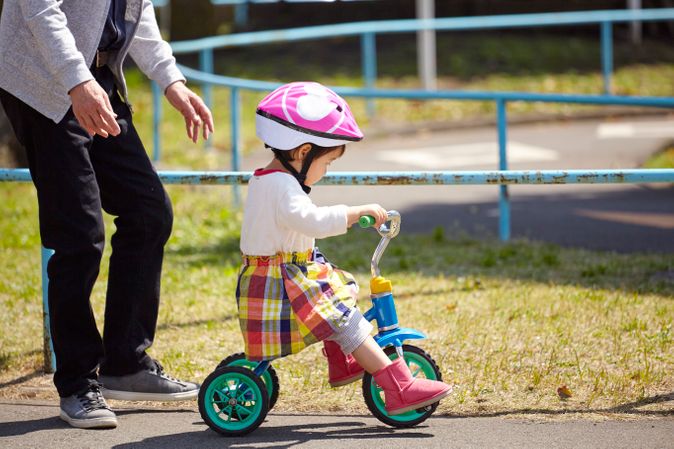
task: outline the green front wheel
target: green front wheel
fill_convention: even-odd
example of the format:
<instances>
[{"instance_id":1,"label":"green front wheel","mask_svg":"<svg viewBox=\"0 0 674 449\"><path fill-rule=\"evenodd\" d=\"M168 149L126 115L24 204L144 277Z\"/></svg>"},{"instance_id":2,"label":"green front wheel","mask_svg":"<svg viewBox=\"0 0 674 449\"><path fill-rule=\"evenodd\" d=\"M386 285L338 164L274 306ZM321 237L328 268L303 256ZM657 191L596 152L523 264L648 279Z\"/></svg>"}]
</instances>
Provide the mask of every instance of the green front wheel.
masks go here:
<instances>
[{"instance_id":1,"label":"green front wheel","mask_svg":"<svg viewBox=\"0 0 674 449\"><path fill-rule=\"evenodd\" d=\"M210 428L219 433L228 436L240 436L252 432L263 422L269 409L269 397L264 384L260 378L247 368L234 366L226 366L217 368L209 375L201 386L198 399L199 412L202 418Z\"/></svg>"},{"instance_id":2,"label":"green front wheel","mask_svg":"<svg viewBox=\"0 0 674 449\"><path fill-rule=\"evenodd\" d=\"M382 422L393 427L406 428L415 426L424 421L433 414L437 407L438 403L397 415L389 415L385 410L384 392L376 383L371 375L367 373L363 376L362 388L365 401L372 414ZM430 355L420 348L410 345L402 345L403 357L413 376L442 381L440 370L436 363ZM393 360L398 356L393 346L388 346L384 350L388 357Z\"/></svg>"}]
</instances>

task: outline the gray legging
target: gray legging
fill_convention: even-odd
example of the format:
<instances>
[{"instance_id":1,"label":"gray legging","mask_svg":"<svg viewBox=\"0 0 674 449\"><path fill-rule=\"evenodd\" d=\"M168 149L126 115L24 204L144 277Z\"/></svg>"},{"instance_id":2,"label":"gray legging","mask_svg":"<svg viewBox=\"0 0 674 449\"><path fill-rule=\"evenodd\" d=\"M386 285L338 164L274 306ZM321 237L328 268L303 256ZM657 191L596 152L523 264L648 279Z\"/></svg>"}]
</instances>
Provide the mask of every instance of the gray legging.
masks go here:
<instances>
[{"instance_id":1,"label":"gray legging","mask_svg":"<svg viewBox=\"0 0 674 449\"><path fill-rule=\"evenodd\" d=\"M329 339L338 343L345 354L350 354L361 345L370 334L373 328L370 322L366 320L359 310L354 308L347 324L339 328Z\"/></svg>"}]
</instances>

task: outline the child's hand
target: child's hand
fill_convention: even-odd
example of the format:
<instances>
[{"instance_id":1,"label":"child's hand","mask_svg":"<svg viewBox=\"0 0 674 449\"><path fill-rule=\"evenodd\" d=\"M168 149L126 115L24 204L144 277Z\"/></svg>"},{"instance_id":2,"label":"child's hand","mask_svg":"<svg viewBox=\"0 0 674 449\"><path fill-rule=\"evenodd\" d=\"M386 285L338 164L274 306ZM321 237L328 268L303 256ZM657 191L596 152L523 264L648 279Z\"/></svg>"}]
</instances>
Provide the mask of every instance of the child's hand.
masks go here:
<instances>
[{"instance_id":1,"label":"child's hand","mask_svg":"<svg viewBox=\"0 0 674 449\"><path fill-rule=\"evenodd\" d=\"M375 218L375 227L377 228L386 222L387 218L387 211L381 206L377 204L370 204L366 205L356 206L349 207L347 214L347 225L349 227L356 223L362 215L369 215Z\"/></svg>"}]
</instances>

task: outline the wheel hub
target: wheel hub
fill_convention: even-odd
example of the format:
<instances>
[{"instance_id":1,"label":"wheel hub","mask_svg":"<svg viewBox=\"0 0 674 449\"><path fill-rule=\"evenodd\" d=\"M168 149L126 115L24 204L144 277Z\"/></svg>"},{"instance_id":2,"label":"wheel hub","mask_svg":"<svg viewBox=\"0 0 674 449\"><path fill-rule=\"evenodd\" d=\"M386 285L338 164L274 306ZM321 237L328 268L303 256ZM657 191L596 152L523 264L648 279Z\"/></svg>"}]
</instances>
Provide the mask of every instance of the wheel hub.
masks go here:
<instances>
[{"instance_id":1,"label":"wheel hub","mask_svg":"<svg viewBox=\"0 0 674 449\"><path fill-rule=\"evenodd\" d=\"M230 398L228 402L229 405L231 406L235 406L237 404L237 400L234 398Z\"/></svg>"}]
</instances>

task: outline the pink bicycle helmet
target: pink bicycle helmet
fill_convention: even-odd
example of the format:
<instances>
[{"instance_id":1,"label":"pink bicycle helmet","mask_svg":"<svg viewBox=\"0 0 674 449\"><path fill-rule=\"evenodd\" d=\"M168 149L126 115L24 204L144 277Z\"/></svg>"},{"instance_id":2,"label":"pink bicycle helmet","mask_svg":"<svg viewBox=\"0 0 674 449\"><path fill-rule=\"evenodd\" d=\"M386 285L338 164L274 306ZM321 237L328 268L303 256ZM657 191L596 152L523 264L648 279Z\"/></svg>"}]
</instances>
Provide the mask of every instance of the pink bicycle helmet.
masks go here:
<instances>
[{"instance_id":1,"label":"pink bicycle helmet","mask_svg":"<svg viewBox=\"0 0 674 449\"><path fill-rule=\"evenodd\" d=\"M268 147L284 151L293 149L305 143L310 143L324 147L331 147L362 140L363 136L349 107L345 100L331 90L316 82L293 82L282 86L270 93L259 103L256 113L256 134Z\"/></svg>"}]
</instances>

